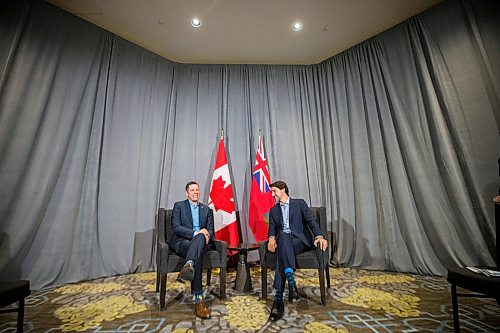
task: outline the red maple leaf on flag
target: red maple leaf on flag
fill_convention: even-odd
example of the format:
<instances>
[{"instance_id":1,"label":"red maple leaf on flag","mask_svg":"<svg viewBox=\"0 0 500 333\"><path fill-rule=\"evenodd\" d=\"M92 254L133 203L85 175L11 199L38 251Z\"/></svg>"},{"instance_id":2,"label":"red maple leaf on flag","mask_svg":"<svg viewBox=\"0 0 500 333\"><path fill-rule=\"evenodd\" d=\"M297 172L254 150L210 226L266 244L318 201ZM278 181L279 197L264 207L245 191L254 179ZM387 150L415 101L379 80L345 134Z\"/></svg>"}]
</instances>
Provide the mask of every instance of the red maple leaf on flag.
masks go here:
<instances>
[{"instance_id":1,"label":"red maple leaf on flag","mask_svg":"<svg viewBox=\"0 0 500 333\"><path fill-rule=\"evenodd\" d=\"M232 191L230 186L224 188L225 182L220 175L218 178L213 181L212 188L210 193L210 197L216 210L222 210L230 214L234 211L234 203L232 200Z\"/></svg>"},{"instance_id":2,"label":"red maple leaf on flag","mask_svg":"<svg viewBox=\"0 0 500 333\"><path fill-rule=\"evenodd\" d=\"M232 190L229 164L228 164L222 135L221 135L213 174L208 203L209 207L214 211L214 226L216 239L223 240L230 244L234 244L239 243L239 235L235 207L234 198Z\"/></svg>"}]
</instances>

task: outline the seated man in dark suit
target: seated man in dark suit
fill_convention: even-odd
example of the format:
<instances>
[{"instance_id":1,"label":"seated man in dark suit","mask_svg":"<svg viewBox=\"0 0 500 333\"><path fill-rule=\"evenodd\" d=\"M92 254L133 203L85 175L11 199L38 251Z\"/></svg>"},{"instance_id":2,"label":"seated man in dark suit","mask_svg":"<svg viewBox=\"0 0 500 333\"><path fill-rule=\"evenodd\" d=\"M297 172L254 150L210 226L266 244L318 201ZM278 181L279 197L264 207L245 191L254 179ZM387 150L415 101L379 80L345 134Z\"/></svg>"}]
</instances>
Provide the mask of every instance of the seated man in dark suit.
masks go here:
<instances>
[{"instance_id":1,"label":"seated man in dark suit","mask_svg":"<svg viewBox=\"0 0 500 333\"><path fill-rule=\"evenodd\" d=\"M190 180L185 187L187 199L183 201L176 202L173 208L171 248L177 254L186 258L186 262L176 279L181 282L191 281L191 290L194 295L195 305L195 312L198 317L205 319L210 318L211 314L203 299L202 282L203 257L208 248L209 241L213 239L214 235L214 228L213 213L211 208L199 202L200 191L199 186L196 182Z\"/></svg>"},{"instance_id":2,"label":"seated man in dark suit","mask_svg":"<svg viewBox=\"0 0 500 333\"><path fill-rule=\"evenodd\" d=\"M324 252L329 245L319 226L308 206L303 199L294 199L290 198L288 188L285 182L281 181L276 181L270 185L273 197L277 203L271 209L269 214L268 249L271 252L276 252L277 261L276 266L275 278L273 286L275 295L275 298L269 319L275 321L282 318L284 311L283 294L286 278L289 288L289 302L297 302L299 298L299 294L294 277L294 272L296 267L295 256L308 250L314 246L318 246Z\"/></svg>"}]
</instances>

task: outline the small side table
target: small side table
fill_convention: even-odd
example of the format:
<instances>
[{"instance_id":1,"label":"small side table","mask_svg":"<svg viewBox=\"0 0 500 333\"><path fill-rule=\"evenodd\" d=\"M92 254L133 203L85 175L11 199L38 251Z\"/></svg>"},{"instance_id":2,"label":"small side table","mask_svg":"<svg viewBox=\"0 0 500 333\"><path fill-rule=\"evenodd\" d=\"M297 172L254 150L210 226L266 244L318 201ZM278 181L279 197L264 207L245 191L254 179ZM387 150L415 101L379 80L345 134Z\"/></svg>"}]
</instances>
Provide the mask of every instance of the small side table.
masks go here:
<instances>
[{"instance_id":1,"label":"small side table","mask_svg":"<svg viewBox=\"0 0 500 333\"><path fill-rule=\"evenodd\" d=\"M240 243L236 244L228 244L228 250L233 250L238 251L239 259L237 266L236 281L234 289L240 293L244 293L252 290L251 276L249 267L247 263L247 253L250 251L259 249L259 244L255 243Z\"/></svg>"}]
</instances>

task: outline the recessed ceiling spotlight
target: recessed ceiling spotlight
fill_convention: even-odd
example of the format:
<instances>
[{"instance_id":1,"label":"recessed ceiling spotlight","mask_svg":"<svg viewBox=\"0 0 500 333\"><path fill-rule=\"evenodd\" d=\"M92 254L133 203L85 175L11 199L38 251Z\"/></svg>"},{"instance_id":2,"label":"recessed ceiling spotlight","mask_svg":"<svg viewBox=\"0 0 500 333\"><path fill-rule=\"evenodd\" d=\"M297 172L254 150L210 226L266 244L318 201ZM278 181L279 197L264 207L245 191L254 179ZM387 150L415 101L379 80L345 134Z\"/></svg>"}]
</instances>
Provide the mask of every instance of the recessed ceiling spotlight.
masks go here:
<instances>
[{"instance_id":1,"label":"recessed ceiling spotlight","mask_svg":"<svg viewBox=\"0 0 500 333\"><path fill-rule=\"evenodd\" d=\"M191 25L196 28L200 27L201 25L201 21L197 18L193 18L191 21Z\"/></svg>"},{"instance_id":2,"label":"recessed ceiling spotlight","mask_svg":"<svg viewBox=\"0 0 500 333\"><path fill-rule=\"evenodd\" d=\"M295 31L300 31L302 28L302 24L299 22L297 22L293 24L292 29Z\"/></svg>"}]
</instances>

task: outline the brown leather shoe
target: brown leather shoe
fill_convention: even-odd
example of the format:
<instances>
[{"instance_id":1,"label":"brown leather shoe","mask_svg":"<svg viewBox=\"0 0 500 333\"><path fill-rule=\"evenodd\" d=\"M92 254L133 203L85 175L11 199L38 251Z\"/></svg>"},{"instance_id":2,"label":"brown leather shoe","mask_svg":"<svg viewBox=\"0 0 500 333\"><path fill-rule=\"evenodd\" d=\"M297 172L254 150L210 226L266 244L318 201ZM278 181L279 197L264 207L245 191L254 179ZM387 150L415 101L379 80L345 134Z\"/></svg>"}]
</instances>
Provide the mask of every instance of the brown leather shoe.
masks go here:
<instances>
[{"instance_id":1,"label":"brown leather shoe","mask_svg":"<svg viewBox=\"0 0 500 333\"><path fill-rule=\"evenodd\" d=\"M195 310L196 316L203 319L207 319L211 318L211 312L209 308L206 305L203 299L201 302L195 304Z\"/></svg>"}]
</instances>

